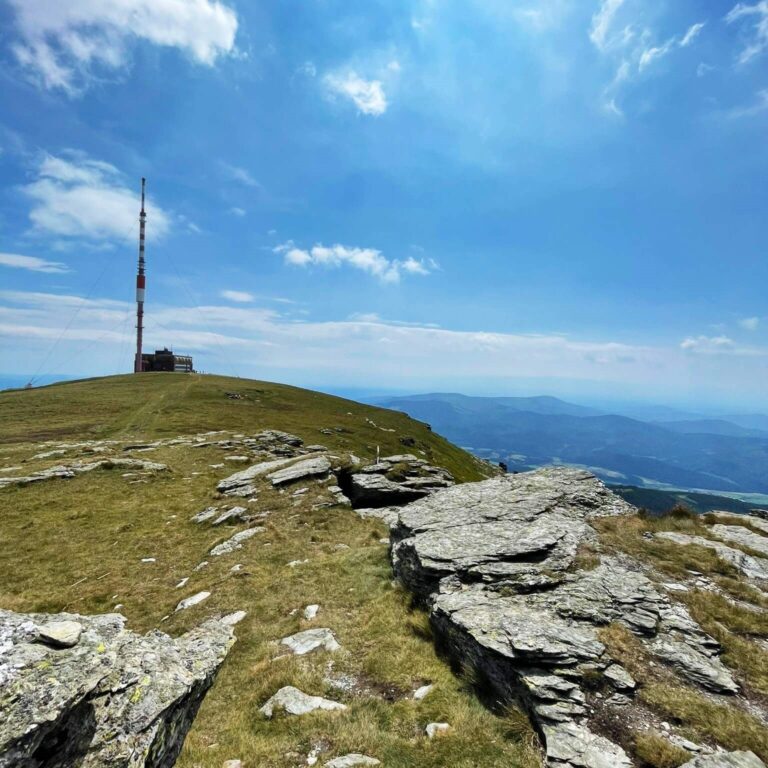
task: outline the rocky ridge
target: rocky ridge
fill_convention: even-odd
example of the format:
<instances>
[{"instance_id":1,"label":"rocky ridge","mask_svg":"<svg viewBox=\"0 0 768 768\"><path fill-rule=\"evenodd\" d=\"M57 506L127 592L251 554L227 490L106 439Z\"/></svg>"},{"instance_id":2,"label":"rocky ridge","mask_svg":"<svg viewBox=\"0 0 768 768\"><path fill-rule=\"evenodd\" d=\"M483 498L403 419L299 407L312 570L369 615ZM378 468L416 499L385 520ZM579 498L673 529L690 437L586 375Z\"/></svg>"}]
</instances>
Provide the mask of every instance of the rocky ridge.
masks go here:
<instances>
[{"instance_id":1,"label":"rocky ridge","mask_svg":"<svg viewBox=\"0 0 768 768\"><path fill-rule=\"evenodd\" d=\"M488 677L500 699L523 700L543 738L550 766L585 768L630 765L629 759L593 719L594 701L585 681L599 675L612 685L615 708L631 706L635 682L626 670L612 660L598 637L599 628L615 621L629 627L661 662L674 666L680 676L717 696L732 696L739 688L719 657L719 646L648 576L646 568L624 556L602 556L597 566L583 564L584 549L600 548L591 521L602 516L632 515L635 511L586 473L554 469L454 488L450 474L411 454L387 456L367 465L352 455L334 455L322 446L306 446L295 435L268 429L254 436L176 438L149 444L104 446L103 451L150 451L161 445L211 446L234 453L225 459L257 463L218 482L219 502L192 518L213 526L246 524L269 513L252 513L246 504L268 488L294 499L311 489L320 506L353 503L359 515L381 517L393 527L393 563L397 576L430 608L436 634L456 659L472 663ZM290 687L280 689L269 702L283 711L344 708L337 702L307 695ZM317 649L332 651L337 645L331 629L316 629L282 639L298 655ZM761 578L766 562L733 546L701 539L752 578ZM702 755L689 766L756 768L764 764L752 754ZM208 552L214 556L231 554L263 529L257 526L241 530ZM69 628L38 626L38 636L53 644L80 635ZM179 602L178 611L202 601L211 593L201 591ZM452 731L448 723L431 723L431 736ZM723 531L722 540L736 542L733 531Z\"/></svg>"},{"instance_id":2,"label":"rocky ridge","mask_svg":"<svg viewBox=\"0 0 768 768\"><path fill-rule=\"evenodd\" d=\"M395 575L428 609L436 640L457 661L476 670L502 701L523 703L541 736L549 768L604 768L634 765L622 747L601 731L588 681L602 677L615 692L612 698L616 707L631 705L635 683L629 673L613 660L599 637L599 628L619 623L639 638L649 654L673 669L685 681L713 694L731 696L740 689L721 659L719 644L702 630L681 604L675 602L647 576L644 567L627 556L596 556L599 546L597 532L589 523L599 517L629 515L636 512L589 473L556 467L445 489L401 509L392 530L391 558ZM750 755L732 762L695 762L691 765L763 765ZM579 561L586 548L593 555L585 563Z\"/></svg>"}]
</instances>

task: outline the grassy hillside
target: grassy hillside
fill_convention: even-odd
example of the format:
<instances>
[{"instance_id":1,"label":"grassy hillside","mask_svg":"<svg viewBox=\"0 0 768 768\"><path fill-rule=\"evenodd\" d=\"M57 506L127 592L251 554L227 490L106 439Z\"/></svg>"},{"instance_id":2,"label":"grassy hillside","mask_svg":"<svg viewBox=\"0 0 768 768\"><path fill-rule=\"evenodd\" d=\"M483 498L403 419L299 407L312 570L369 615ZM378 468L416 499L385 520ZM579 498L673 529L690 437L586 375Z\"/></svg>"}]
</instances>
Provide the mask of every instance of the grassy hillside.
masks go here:
<instances>
[{"instance_id":1,"label":"grassy hillside","mask_svg":"<svg viewBox=\"0 0 768 768\"><path fill-rule=\"evenodd\" d=\"M459 481L477 480L482 476L480 466L466 453L406 415L295 387L245 379L196 374L188 375L153 373L109 377L61 383L30 390L13 390L0 393L0 445L31 441L103 439L150 439L220 430L250 433L267 428L278 428L298 435L310 443L322 443L334 450L356 451L374 457L378 445L382 455L402 453L407 449L399 438L413 438L431 461L450 470ZM331 436L319 434L320 427L339 431ZM226 393L237 393L241 399L228 399Z\"/></svg>"},{"instance_id":2,"label":"grassy hillside","mask_svg":"<svg viewBox=\"0 0 768 768\"><path fill-rule=\"evenodd\" d=\"M456 676L434 653L427 622L391 580L384 526L379 520L363 520L347 507L318 505L324 486L314 481L300 482L282 492L263 483L254 502L217 499L216 482L247 465L226 460L241 450L165 444L145 452L124 451L123 443L98 447L98 456L129 456L168 464L168 471L146 474L117 468L96 470L73 478L0 488L0 606L17 611L122 612L133 630L161 629L175 635L210 617L244 609L249 615L235 628L238 640L204 703L179 761L180 768L220 768L225 760L242 759L245 768L290 768L304 765L312 749L319 748L319 765L338 755L361 751L397 768L478 768L539 766L528 721L516 711L490 713L473 695L470 682ZM480 479L489 468L404 415L282 385L212 376L149 374L64 383L39 389L0 393L0 477L25 475L57 464L92 459L81 440L107 439L133 442L220 430L249 436L263 429L282 429L337 452L352 452L367 461L380 454L411 452L444 466L462 480ZM265 721L257 710L283 684L347 703L347 711ZM247 526L196 524L189 518L211 504L229 506L245 504L264 529L229 556L210 557L210 549ZM278 644L282 637L310 627L331 627L343 650L291 656ZM426 723L450 721L451 735L431 741L423 735ZM174 614L178 601L204 590L211 597L192 608ZM435 683L434 691L423 701L412 700L412 691L426 683ZM303 607L319 603L318 619L305 621Z\"/></svg>"}]
</instances>

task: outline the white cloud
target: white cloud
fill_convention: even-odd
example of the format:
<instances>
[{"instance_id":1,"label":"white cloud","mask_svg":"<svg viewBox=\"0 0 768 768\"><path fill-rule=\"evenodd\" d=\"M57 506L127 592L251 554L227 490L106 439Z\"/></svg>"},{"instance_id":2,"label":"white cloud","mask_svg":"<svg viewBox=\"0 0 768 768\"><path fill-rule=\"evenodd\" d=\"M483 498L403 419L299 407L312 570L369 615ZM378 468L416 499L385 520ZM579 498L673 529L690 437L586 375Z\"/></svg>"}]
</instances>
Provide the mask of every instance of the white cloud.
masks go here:
<instances>
[{"instance_id":1,"label":"white cloud","mask_svg":"<svg viewBox=\"0 0 768 768\"><path fill-rule=\"evenodd\" d=\"M254 178L248 170L241 167L225 163L222 163L221 166L225 173L230 179L251 187L260 188L261 186L258 181Z\"/></svg>"},{"instance_id":2,"label":"white cloud","mask_svg":"<svg viewBox=\"0 0 768 768\"><path fill-rule=\"evenodd\" d=\"M65 264L58 262L52 262L41 258L9 253L0 253L0 266L22 269L35 272L48 273L64 273L70 270Z\"/></svg>"},{"instance_id":3,"label":"white cloud","mask_svg":"<svg viewBox=\"0 0 768 768\"><path fill-rule=\"evenodd\" d=\"M683 351L691 353L710 354L717 354L732 353L736 351L736 346L734 341L729 337L722 335L711 337L701 335L696 337L688 337L681 342L680 347Z\"/></svg>"},{"instance_id":4,"label":"white cloud","mask_svg":"<svg viewBox=\"0 0 768 768\"><path fill-rule=\"evenodd\" d=\"M638 64L638 70L641 72L648 66L655 61L667 55L672 49L676 42L676 38L671 38L661 45L648 48L642 51Z\"/></svg>"},{"instance_id":5,"label":"white cloud","mask_svg":"<svg viewBox=\"0 0 768 768\"><path fill-rule=\"evenodd\" d=\"M615 392L685 398L697 393L720 399L728 388L764 402L764 383L768 370L768 348L740 348L716 341L717 354L695 354L676 345L664 346L632 345L610 340L575 339L563 334L494 333L464 328L450 330L382 319L370 313L340 321L317 322L304 320L293 307L287 306L284 313L252 305L165 306L154 304L148 307L146 341L147 348L167 346L194 354L198 368L212 372L257 377L297 384L393 387L432 391L439 386L454 389L490 387L503 391L514 380L528 380L531 389L547 380L591 388L596 380ZM0 343L5 353L0 359L3 374L36 369L50 348L51 339L62 339L45 373L92 375L130 370L134 306L132 302L38 293L0 291ZM62 335L62 317L70 317L79 306L78 314Z\"/></svg>"},{"instance_id":6,"label":"white cloud","mask_svg":"<svg viewBox=\"0 0 768 768\"><path fill-rule=\"evenodd\" d=\"M43 87L75 92L91 78L94 66L115 70L127 66L129 44L138 39L157 45L177 48L185 52L198 63L212 66L219 56L233 51L238 22L234 10L218 0L69 0L58 2L47 0L10 0L21 41L12 46L19 62L33 72Z\"/></svg>"},{"instance_id":7,"label":"white cloud","mask_svg":"<svg viewBox=\"0 0 768 768\"><path fill-rule=\"evenodd\" d=\"M402 262L401 267L403 271L413 274L426 275L430 273L430 270L423 260L418 260L413 257L409 257L404 261Z\"/></svg>"},{"instance_id":8,"label":"white cloud","mask_svg":"<svg viewBox=\"0 0 768 768\"><path fill-rule=\"evenodd\" d=\"M34 181L21 187L22 192L33 201L29 216L37 232L84 238L95 241L129 241L137 239L137 220L140 203L138 189L132 190L125 186L124 178L115 167L107 163L91 159L81 153L70 152L64 157L45 155L38 165ZM162 238L170 230L170 216L147 198L148 238Z\"/></svg>"},{"instance_id":9,"label":"white cloud","mask_svg":"<svg viewBox=\"0 0 768 768\"><path fill-rule=\"evenodd\" d=\"M670 38L662 45L648 48L641 51L638 67L639 71L643 70L654 61L664 57L674 49L679 47L686 48L693 44L705 26L705 22L701 22L691 25L682 37L674 36Z\"/></svg>"},{"instance_id":10,"label":"white cloud","mask_svg":"<svg viewBox=\"0 0 768 768\"><path fill-rule=\"evenodd\" d=\"M369 248L351 247L338 244L328 247L318 244L309 249L303 249L296 246L291 240L273 249L273 252L282 254L286 263L303 267L314 265L329 267L338 267L345 265L366 272L385 283L398 283L402 273L427 275L438 265L432 260L418 260L410 256L405 261L387 259L379 250Z\"/></svg>"},{"instance_id":11,"label":"white cloud","mask_svg":"<svg viewBox=\"0 0 768 768\"><path fill-rule=\"evenodd\" d=\"M744 318L739 321L739 325L744 329L750 331L754 331L758 329L760 322L760 317L750 317L748 318Z\"/></svg>"},{"instance_id":12,"label":"white cloud","mask_svg":"<svg viewBox=\"0 0 768 768\"><path fill-rule=\"evenodd\" d=\"M228 306L165 307L154 305L147 313L146 347L167 345L177 349L218 359L218 371L245 359L263 374L266 365L282 369L333 375L337 381L365 377L402 383L406 377L455 375L458 369L471 370L473 377L496 375L561 375L565 368L576 378L600 375L611 365L636 371L648 363L645 350L611 342L574 341L563 336L454 330L386 321L371 313L341 321L309 322L258 307ZM129 321L135 306L127 302L50 294L0 291L0 337L23 355L12 362L21 369L49 345L35 342L62 337L60 361L66 361L87 342L92 353L81 365L107 365L105 372L116 370L113 358L133 339ZM61 313L69 314L79 306L78 313L62 335ZM0 361L0 370L11 361L7 353ZM104 341L102 350L93 342Z\"/></svg>"},{"instance_id":13,"label":"white cloud","mask_svg":"<svg viewBox=\"0 0 768 768\"><path fill-rule=\"evenodd\" d=\"M682 47L688 47L699 35L705 26L706 22L700 22L694 24L690 27L682 38L678 44Z\"/></svg>"},{"instance_id":14,"label":"white cloud","mask_svg":"<svg viewBox=\"0 0 768 768\"><path fill-rule=\"evenodd\" d=\"M704 77L708 72L713 71L715 67L704 62L700 62L698 66L696 71L697 77Z\"/></svg>"},{"instance_id":15,"label":"white cloud","mask_svg":"<svg viewBox=\"0 0 768 768\"><path fill-rule=\"evenodd\" d=\"M768 46L768 0L760 0L752 5L741 2L732 8L725 18L727 23L731 23L746 19L753 21L753 26L751 39L746 44L739 56L739 63L744 64L748 62L765 51Z\"/></svg>"},{"instance_id":16,"label":"white cloud","mask_svg":"<svg viewBox=\"0 0 768 768\"><path fill-rule=\"evenodd\" d=\"M242 291L232 290L222 290L220 294L222 297L231 301L239 303L248 303L253 302L255 297L250 293Z\"/></svg>"},{"instance_id":17,"label":"white cloud","mask_svg":"<svg viewBox=\"0 0 768 768\"><path fill-rule=\"evenodd\" d=\"M590 40L599 50L604 51L611 47L613 41L609 38L612 25L615 18L619 10L624 4L625 0L602 0L600 8L596 14L592 17L592 24L590 32Z\"/></svg>"},{"instance_id":18,"label":"white cloud","mask_svg":"<svg viewBox=\"0 0 768 768\"><path fill-rule=\"evenodd\" d=\"M229 212L233 215L234 215L238 217L243 217L247 214L246 213L245 209L236 206L231 208L230 207Z\"/></svg>"},{"instance_id":19,"label":"white cloud","mask_svg":"<svg viewBox=\"0 0 768 768\"><path fill-rule=\"evenodd\" d=\"M632 23L614 31L615 18L624 5L624 0L603 0L599 10L593 17L590 38L597 49L607 58L614 61L617 66L613 80L603 89L602 104L604 111L617 117L624 117L624 111L620 103L620 94L634 79L674 51L692 46L704 27L706 22L698 22L690 25L684 33L672 36L659 43L652 42L655 37L653 30L645 24L641 18L634 19Z\"/></svg>"},{"instance_id":20,"label":"white cloud","mask_svg":"<svg viewBox=\"0 0 768 768\"><path fill-rule=\"evenodd\" d=\"M385 113L388 107L387 99L381 80L365 80L354 72L354 70L346 73L330 73L325 76L324 82L329 91L333 94L339 95L349 99L355 104L360 113L368 115L379 116Z\"/></svg>"}]
</instances>

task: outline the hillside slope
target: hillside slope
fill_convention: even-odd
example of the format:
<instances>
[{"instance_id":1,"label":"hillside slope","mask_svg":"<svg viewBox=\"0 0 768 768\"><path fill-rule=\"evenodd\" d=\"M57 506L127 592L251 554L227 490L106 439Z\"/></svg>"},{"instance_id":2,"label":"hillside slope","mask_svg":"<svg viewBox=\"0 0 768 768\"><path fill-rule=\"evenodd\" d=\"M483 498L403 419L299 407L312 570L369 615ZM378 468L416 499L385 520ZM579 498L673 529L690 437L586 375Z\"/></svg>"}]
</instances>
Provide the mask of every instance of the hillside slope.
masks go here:
<instances>
[{"instance_id":1,"label":"hillside slope","mask_svg":"<svg viewBox=\"0 0 768 768\"><path fill-rule=\"evenodd\" d=\"M181 768L220 768L226 760L241 759L245 768L299 768L312 756L321 764L346 753L363 753L402 768L539 766L539 758L527 719L514 709L493 713L482 707L468 684L435 654L424 614L411 608L411 598L393 583L387 556L387 527L377 519L362 519L348 507L333 503L329 485L311 477L279 488L262 481L250 498L223 498L216 491L218 482L256 460L252 436L263 430L282 430L297 435L308 449L320 443L343 462L351 453L368 463L380 455L410 453L447 468L458 480L478 480L494 471L404 415L290 387L223 377L150 374L73 382L38 389L0 393L0 477L37 476L56 466L94 467L69 478L0 486L0 607L21 612L123 613L131 630L141 633L157 628L176 637L210 618L244 610L248 615L236 626L237 640L201 708L178 763ZM268 720L258 711L277 690L288 685L345 704L348 710ZM313 628L330 628L342 649L294 656L280 642L281 638ZM238 506L244 511L218 525L191 519L209 506L223 513ZM429 740L423 731L429 722L452 722L452 738ZM236 534L258 528L239 548L219 556L212 553ZM435 686L427 699L414 700L413 692L427 683ZM209 592L205 600L178 611L181 601ZM307 618L303 611L308 606L319 605L316 619ZM126 461L152 463L119 466Z\"/></svg>"},{"instance_id":2,"label":"hillside slope","mask_svg":"<svg viewBox=\"0 0 768 768\"><path fill-rule=\"evenodd\" d=\"M382 454L403 452L412 438L433 462L450 470L460 482L483 478L482 466L465 452L434 433L424 424L402 414L312 391L280 384L213 375L152 373L137 375L123 375L61 383L35 389L0 391L0 445L51 440L122 439L151 439L221 430L248 432L274 428L296 433L310 442L322 442L334 450L362 451L374 456L378 446ZM333 435L320 435L320 428L333 428Z\"/></svg>"}]
</instances>

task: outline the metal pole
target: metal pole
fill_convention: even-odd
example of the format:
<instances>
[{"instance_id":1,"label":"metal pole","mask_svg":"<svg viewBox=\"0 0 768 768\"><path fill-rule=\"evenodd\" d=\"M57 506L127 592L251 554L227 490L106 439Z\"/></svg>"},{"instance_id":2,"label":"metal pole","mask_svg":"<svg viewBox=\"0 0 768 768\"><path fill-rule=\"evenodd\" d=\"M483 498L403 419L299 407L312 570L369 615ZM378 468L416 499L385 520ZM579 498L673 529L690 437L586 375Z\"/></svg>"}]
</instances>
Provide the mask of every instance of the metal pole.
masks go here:
<instances>
[{"instance_id":1,"label":"metal pole","mask_svg":"<svg viewBox=\"0 0 768 768\"><path fill-rule=\"evenodd\" d=\"M146 179L142 177L141 182L141 207L139 219L140 224L138 270L136 285L137 318L136 353L134 368L135 374L143 371L142 358L143 324L145 289L145 225L146 221L145 202L145 189Z\"/></svg>"}]
</instances>

